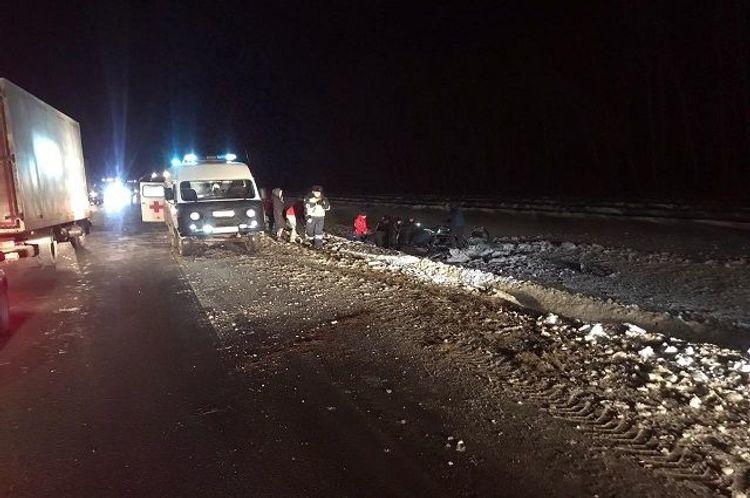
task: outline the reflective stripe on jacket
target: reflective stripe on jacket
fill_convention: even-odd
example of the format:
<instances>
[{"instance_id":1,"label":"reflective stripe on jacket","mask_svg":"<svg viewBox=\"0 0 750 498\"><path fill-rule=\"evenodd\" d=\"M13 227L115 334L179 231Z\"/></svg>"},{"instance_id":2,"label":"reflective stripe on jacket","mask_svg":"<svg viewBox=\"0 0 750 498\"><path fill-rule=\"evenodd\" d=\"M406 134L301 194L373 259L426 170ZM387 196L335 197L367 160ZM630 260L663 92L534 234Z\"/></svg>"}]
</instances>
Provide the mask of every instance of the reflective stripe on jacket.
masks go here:
<instances>
[{"instance_id":1,"label":"reflective stripe on jacket","mask_svg":"<svg viewBox=\"0 0 750 498\"><path fill-rule=\"evenodd\" d=\"M308 196L306 199L305 206L306 216L318 218L319 217L324 217L326 211L330 210L330 205L325 197L317 198L313 196Z\"/></svg>"}]
</instances>

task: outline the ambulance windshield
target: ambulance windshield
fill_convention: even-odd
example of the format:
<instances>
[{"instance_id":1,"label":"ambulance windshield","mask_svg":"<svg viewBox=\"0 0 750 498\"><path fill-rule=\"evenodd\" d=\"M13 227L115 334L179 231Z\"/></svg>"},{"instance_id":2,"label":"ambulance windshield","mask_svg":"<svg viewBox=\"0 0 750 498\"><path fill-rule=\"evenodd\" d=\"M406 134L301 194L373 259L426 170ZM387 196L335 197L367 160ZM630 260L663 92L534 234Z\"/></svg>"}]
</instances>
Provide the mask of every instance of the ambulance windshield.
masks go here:
<instances>
[{"instance_id":1,"label":"ambulance windshield","mask_svg":"<svg viewBox=\"0 0 750 498\"><path fill-rule=\"evenodd\" d=\"M198 201L218 200L227 199L243 199L254 198L256 194L253 183L249 180L195 180L191 181L183 181L179 184L183 200L194 199ZM195 196L192 195L194 190Z\"/></svg>"}]
</instances>

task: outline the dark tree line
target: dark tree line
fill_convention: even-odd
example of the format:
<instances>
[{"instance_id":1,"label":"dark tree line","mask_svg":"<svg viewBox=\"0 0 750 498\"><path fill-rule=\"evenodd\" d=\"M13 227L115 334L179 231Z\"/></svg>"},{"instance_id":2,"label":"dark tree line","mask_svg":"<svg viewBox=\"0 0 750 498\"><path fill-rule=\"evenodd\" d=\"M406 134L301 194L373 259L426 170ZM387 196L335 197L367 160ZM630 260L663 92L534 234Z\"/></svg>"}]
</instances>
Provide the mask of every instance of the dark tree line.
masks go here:
<instances>
[{"instance_id":1,"label":"dark tree line","mask_svg":"<svg viewBox=\"0 0 750 498\"><path fill-rule=\"evenodd\" d=\"M161 2L111 9L83 0L79 9L56 8L43 18L17 11L0 30L2 73L81 121L88 163L94 178L104 165L123 160L136 176L186 151L249 153L261 183L300 188L322 182L332 190L358 192L497 194L744 201L750 178L750 5L747 1L681 2L620 0L613 2L406 2L391 1L315 3L222 1L208 8L202 2L186 2L179 7Z\"/></svg>"},{"instance_id":2,"label":"dark tree line","mask_svg":"<svg viewBox=\"0 0 750 498\"><path fill-rule=\"evenodd\" d=\"M345 55L334 71L323 75L325 91L309 97L319 104L309 116L291 126L300 138L322 143L301 161L314 171L318 164L327 180L341 189L413 192L511 193L606 197L663 197L679 199L743 199L750 179L749 30L747 3L726 1L710 4L620 2L587 9L518 15L525 23L507 26L502 14L473 25L469 20L476 12L439 16L433 33L415 32L398 40L404 44L371 55L365 60L351 61ZM388 41L390 31L385 27L382 42Z\"/></svg>"}]
</instances>

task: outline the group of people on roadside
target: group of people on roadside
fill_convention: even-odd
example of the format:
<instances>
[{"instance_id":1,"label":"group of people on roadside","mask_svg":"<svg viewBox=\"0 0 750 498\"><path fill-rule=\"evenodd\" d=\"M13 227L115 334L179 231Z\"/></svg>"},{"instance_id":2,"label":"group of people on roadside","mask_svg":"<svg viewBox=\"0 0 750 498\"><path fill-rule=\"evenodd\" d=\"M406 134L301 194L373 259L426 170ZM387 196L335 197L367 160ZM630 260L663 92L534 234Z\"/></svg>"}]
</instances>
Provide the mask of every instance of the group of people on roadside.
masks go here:
<instances>
[{"instance_id":1,"label":"group of people on roadside","mask_svg":"<svg viewBox=\"0 0 750 498\"><path fill-rule=\"evenodd\" d=\"M301 216L305 224L305 242L316 248L323 248L325 217L330 208L330 203L323 194L322 186L314 186L309 193L302 200L298 199L288 202L284 199L282 188L273 188L271 195L270 204L267 208L269 221L272 225L271 231L279 241L283 240L284 232L289 229L289 242L299 243L304 242L297 232L297 228Z\"/></svg>"},{"instance_id":2,"label":"group of people on roadside","mask_svg":"<svg viewBox=\"0 0 750 498\"><path fill-rule=\"evenodd\" d=\"M289 202L285 199L283 189L279 187L273 189L270 198L265 201L265 210L268 218L269 230L280 241L284 240L285 231L289 231L289 241L295 243L307 243L318 249L323 247L326 214L332 207L324 194L321 186L314 186L307 195L300 199L295 199ZM371 243L383 248L400 250L418 246L427 243L430 236L414 217L393 217L387 214L381 217L374 229L371 229L366 212L360 211L354 218L351 238L356 241ZM448 205L449 212L448 223L451 246L460 248L466 245L466 226L463 213L459 205ZM297 227L304 222L304 240L298 234Z\"/></svg>"},{"instance_id":3,"label":"group of people on roadside","mask_svg":"<svg viewBox=\"0 0 750 498\"><path fill-rule=\"evenodd\" d=\"M366 212L362 211L354 217L352 239L362 242L373 243L379 247L399 250L420 245L425 242L424 228L412 217L393 217L387 214L381 217L374 229L371 230ZM452 204L449 208L449 217L447 221L450 231L450 239L452 247L464 247L466 243L466 226L463 213L459 206Z\"/></svg>"}]
</instances>

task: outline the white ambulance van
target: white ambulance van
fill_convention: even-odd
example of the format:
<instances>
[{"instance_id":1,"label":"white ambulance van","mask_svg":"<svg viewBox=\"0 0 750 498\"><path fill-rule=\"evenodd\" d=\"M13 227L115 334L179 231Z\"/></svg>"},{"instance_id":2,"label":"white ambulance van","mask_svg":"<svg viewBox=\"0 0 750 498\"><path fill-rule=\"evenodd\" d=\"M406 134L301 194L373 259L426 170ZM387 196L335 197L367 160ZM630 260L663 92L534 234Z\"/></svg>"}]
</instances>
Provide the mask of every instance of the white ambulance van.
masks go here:
<instances>
[{"instance_id":1,"label":"white ambulance van","mask_svg":"<svg viewBox=\"0 0 750 498\"><path fill-rule=\"evenodd\" d=\"M249 167L230 154L199 159L194 154L188 154L180 165L173 166L166 184L165 195L167 202L165 221L172 238L172 243L180 255L189 255L211 244L232 242L244 245L250 253L257 249L257 239L264 231L262 202L254 179Z\"/></svg>"}]
</instances>

